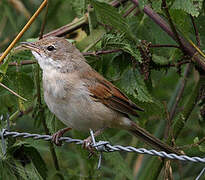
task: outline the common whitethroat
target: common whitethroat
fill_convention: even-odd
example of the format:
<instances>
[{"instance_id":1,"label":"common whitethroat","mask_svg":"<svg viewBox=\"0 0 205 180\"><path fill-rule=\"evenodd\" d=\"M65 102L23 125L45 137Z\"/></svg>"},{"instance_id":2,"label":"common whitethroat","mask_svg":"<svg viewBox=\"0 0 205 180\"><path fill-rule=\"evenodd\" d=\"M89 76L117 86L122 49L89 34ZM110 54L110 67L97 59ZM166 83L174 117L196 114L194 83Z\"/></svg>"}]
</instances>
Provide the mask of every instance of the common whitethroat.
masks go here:
<instances>
[{"instance_id":1,"label":"common whitethroat","mask_svg":"<svg viewBox=\"0 0 205 180\"><path fill-rule=\"evenodd\" d=\"M125 129L153 147L159 150L165 151L168 153L175 153L179 154L179 152L172 147L166 144L154 136L131 120L128 115L130 115L138 117L137 110L144 111L136 105L116 87L93 69L91 67L86 61L81 53L73 44L69 43L66 39L57 37L48 37L35 42L26 42L22 43L22 46L30 49L37 60L43 72L43 82L44 98L47 105L51 112L55 114L68 128L59 131L53 136L56 143L58 143L58 139L65 132L71 128L81 131L88 131L91 129L99 132L105 128L114 128Z\"/></svg>"}]
</instances>

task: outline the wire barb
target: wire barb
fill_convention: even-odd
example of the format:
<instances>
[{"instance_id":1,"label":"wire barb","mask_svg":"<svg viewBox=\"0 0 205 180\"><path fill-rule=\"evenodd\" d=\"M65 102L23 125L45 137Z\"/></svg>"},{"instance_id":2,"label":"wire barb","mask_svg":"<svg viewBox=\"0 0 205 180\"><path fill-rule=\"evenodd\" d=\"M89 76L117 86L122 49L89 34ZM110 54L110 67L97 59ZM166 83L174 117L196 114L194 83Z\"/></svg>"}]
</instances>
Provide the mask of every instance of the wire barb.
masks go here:
<instances>
[{"instance_id":1,"label":"wire barb","mask_svg":"<svg viewBox=\"0 0 205 180\"><path fill-rule=\"evenodd\" d=\"M205 158L197 157L190 157L185 155L181 155L173 154L174 153L169 154L163 151L158 151L151 149L152 150L148 150L144 148L137 148L130 146L124 147L126 146L116 145L111 145L109 142L105 141L98 141L100 142L95 142L95 144L91 144L92 147L96 149L96 151L101 152L113 152L118 151L129 152L133 152L141 154L146 154L154 156L158 156L164 158L172 159L173 160L188 161L192 162L205 163ZM4 129L1 132L0 130L0 134L2 141L2 146L5 142L5 138L9 136L13 137L14 138L20 137L25 138L32 138L35 140L39 140L41 139L46 141L50 141L52 138L52 136L48 135L43 135L26 133L22 133L10 131L10 132ZM82 145L84 141L79 139L73 139L69 137L62 137L58 140L68 143L76 143L74 144ZM101 156L99 160L101 164Z\"/></svg>"}]
</instances>

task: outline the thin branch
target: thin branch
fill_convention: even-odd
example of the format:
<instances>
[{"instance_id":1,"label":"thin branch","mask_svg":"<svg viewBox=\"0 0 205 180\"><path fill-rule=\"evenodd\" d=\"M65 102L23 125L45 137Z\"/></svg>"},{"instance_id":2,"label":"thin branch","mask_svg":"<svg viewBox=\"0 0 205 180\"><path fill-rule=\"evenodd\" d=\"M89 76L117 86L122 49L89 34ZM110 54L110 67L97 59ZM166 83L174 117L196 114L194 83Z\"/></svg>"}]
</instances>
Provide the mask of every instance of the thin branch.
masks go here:
<instances>
[{"instance_id":1,"label":"thin branch","mask_svg":"<svg viewBox=\"0 0 205 180\"><path fill-rule=\"evenodd\" d=\"M15 62L10 62L9 65L10 66L25 65L35 64L36 62L37 61L29 60L24 60L19 63Z\"/></svg>"},{"instance_id":2,"label":"thin branch","mask_svg":"<svg viewBox=\"0 0 205 180\"><path fill-rule=\"evenodd\" d=\"M183 48L183 46L180 38L179 37L178 33L174 24L170 15L168 7L166 3L166 0L162 0L162 5L161 3L162 10L163 8L167 17L171 28L173 33L174 33L176 39L181 48Z\"/></svg>"},{"instance_id":3,"label":"thin branch","mask_svg":"<svg viewBox=\"0 0 205 180\"><path fill-rule=\"evenodd\" d=\"M158 44L149 44L149 47L152 48L163 48L164 46L164 48L168 47L175 48L181 48L179 46L175 45L165 45L167 44L162 45Z\"/></svg>"},{"instance_id":4,"label":"thin branch","mask_svg":"<svg viewBox=\"0 0 205 180\"><path fill-rule=\"evenodd\" d=\"M205 57L204 57L199 53L198 52L196 48L189 42L180 35L179 36L181 44L182 42L183 48L184 53L192 57L192 60L197 63L197 65L205 71ZM151 9L149 5L146 5L143 10L155 23L171 37L177 42L176 37L169 25L160 15L156 13ZM139 6L139 1L137 0L132 0L132 2L138 6Z\"/></svg>"},{"instance_id":5,"label":"thin branch","mask_svg":"<svg viewBox=\"0 0 205 180\"><path fill-rule=\"evenodd\" d=\"M25 101L26 101L28 100L24 98L9 88L0 82L0 86L1 86L6 89L14 95L21 99Z\"/></svg>"},{"instance_id":6,"label":"thin branch","mask_svg":"<svg viewBox=\"0 0 205 180\"><path fill-rule=\"evenodd\" d=\"M195 23L194 19L192 15L190 15L191 20L194 28L196 39L198 48L199 46L200 48L200 40L198 30Z\"/></svg>"},{"instance_id":7,"label":"thin branch","mask_svg":"<svg viewBox=\"0 0 205 180\"><path fill-rule=\"evenodd\" d=\"M170 133L171 127L171 123L170 114L168 110L166 101L163 102L163 103L166 114L167 124L166 122L166 127L164 133L164 138L167 139Z\"/></svg>"},{"instance_id":8,"label":"thin branch","mask_svg":"<svg viewBox=\"0 0 205 180\"><path fill-rule=\"evenodd\" d=\"M126 14L123 14L123 16L124 18L128 16L134 9L136 9L137 6L135 5L129 9L124 13Z\"/></svg>"},{"instance_id":9,"label":"thin branch","mask_svg":"<svg viewBox=\"0 0 205 180\"><path fill-rule=\"evenodd\" d=\"M31 111L32 113L33 107L32 106L23 111L22 110L18 110L9 117L9 121L13 121L13 122L18 118L30 113Z\"/></svg>"},{"instance_id":10,"label":"thin branch","mask_svg":"<svg viewBox=\"0 0 205 180\"><path fill-rule=\"evenodd\" d=\"M65 35L74 31L88 24L88 13L87 13L82 17L77 20L78 21L72 22L66 25L52 31L44 35L43 38L50 36L59 36L57 37L65 36ZM129 0L115 0L111 2L110 5L116 8L128 1Z\"/></svg>"},{"instance_id":11,"label":"thin branch","mask_svg":"<svg viewBox=\"0 0 205 180\"><path fill-rule=\"evenodd\" d=\"M102 51L104 50L93 52L84 52L82 53L84 56L93 55L91 56L96 56L100 55L113 53L123 51L120 49L113 49L111 50L106 50Z\"/></svg>"},{"instance_id":12,"label":"thin branch","mask_svg":"<svg viewBox=\"0 0 205 180\"><path fill-rule=\"evenodd\" d=\"M185 71L184 72L183 78L180 80L180 85L177 95L176 100L171 110L170 115L170 119L172 120L176 112L176 110L180 100L181 100L184 90L187 80L188 75L191 67L191 64L188 64L186 67Z\"/></svg>"},{"instance_id":13,"label":"thin branch","mask_svg":"<svg viewBox=\"0 0 205 180\"><path fill-rule=\"evenodd\" d=\"M115 0L111 2L110 5L116 8L117 8L121 5L122 5L129 0Z\"/></svg>"},{"instance_id":14,"label":"thin branch","mask_svg":"<svg viewBox=\"0 0 205 180\"><path fill-rule=\"evenodd\" d=\"M40 13L46 5L47 4L47 0L44 0L43 2L38 9L34 14L23 28L19 33L8 47L4 52L0 58L0 62L4 60L3 59L7 56L10 51L14 46L17 42L22 36L25 32L30 26Z\"/></svg>"},{"instance_id":15,"label":"thin branch","mask_svg":"<svg viewBox=\"0 0 205 180\"><path fill-rule=\"evenodd\" d=\"M39 39L42 39L45 28L47 18L48 10L49 0L47 0L47 3L45 12L42 25L41 26L40 34L39 35Z\"/></svg>"},{"instance_id":16,"label":"thin branch","mask_svg":"<svg viewBox=\"0 0 205 180\"><path fill-rule=\"evenodd\" d=\"M44 35L43 38L50 36L56 36L60 37L72 32L82 27L87 24L88 24L88 14L86 13L83 17L79 18L78 21L70 23L57 29L50 32Z\"/></svg>"},{"instance_id":17,"label":"thin branch","mask_svg":"<svg viewBox=\"0 0 205 180\"><path fill-rule=\"evenodd\" d=\"M192 144L181 146L180 146L177 148L184 149L194 147L196 147L203 143L204 141L205 143L205 137L203 137L203 138L198 141L198 142Z\"/></svg>"}]
</instances>

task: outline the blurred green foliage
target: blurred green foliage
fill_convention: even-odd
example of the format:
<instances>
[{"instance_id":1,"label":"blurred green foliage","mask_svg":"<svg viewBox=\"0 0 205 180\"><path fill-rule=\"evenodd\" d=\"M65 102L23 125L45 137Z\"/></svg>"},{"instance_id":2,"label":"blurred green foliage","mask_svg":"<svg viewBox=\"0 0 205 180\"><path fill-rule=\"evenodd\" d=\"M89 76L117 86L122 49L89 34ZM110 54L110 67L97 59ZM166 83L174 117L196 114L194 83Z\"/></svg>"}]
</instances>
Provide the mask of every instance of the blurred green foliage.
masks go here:
<instances>
[{"instance_id":1,"label":"blurred green foliage","mask_svg":"<svg viewBox=\"0 0 205 180\"><path fill-rule=\"evenodd\" d=\"M177 94L183 82L183 75L187 65L177 66L178 63L189 58L183 55L181 50L174 48L149 48L148 43L157 44L176 45L175 41L163 31L146 15L141 11L145 5L149 4L157 12L166 19L165 15L161 8L161 0L139 0L141 9L137 8L125 18L123 16L133 5L131 1L125 3L117 8L110 6L108 0L98 1L90 0L63 0L59 1L49 0L48 10L45 33L77 20L89 10L89 23L85 25L74 33L76 46L83 52L90 51L117 49L122 50L115 53L95 56L86 56L87 61L100 73L123 91L134 102L146 110L136 119L132 119L160 138L163 138L166 131L169 117L167 113L172 111L177 98ZM7 151L4 156L0 149L0 179L106 179L157 179L163 179L165 171L156 165L163 166L158 158L130 153L104 153L101 170L96 170L98 159L98 155L88 158L89 152L74 144L66 144L61 147L55 147L60 170L53 164L53 157L48 142L19 138L8 138L6 142ZM30 52L26 51L16 53L12 51L0 66L0 82L28 100L26 102L13 95L7 90L0 86L0 129L8 127L6 120L9 115L10 129L15 131L45 134L45 126L51 134L64 126L48 109L44 102L41 84L41 73L37 64L31 64L21 65L21 61L34 60ZM202 93L205 86L204 79L192 65L186 81L183 95L180 100L173 118L173 123L170 127L169 140L177 132L176 146L183 146L199 142L204 135L205 118L200 115L205 105L203 99L197 104L198 91L200 87ZM2 53L39 6L41 1L35 0L1 0L0 5L0 50ZM205 50L205 3L201 0L194 1L190 0L185 1L181 0L166 0L173 21L178 31L187 38L192 40L196 44L194 29L190 17L193 16L198 30L201 43L201 49ZM110 129L96 139L107 140L114 144L126 145L150 148L124 131ZM174 179L194 179L202 168L202 164L183 162L171 162ZM44 16L44 11L35 21L24 35L20 41L25 41L31 38L35 38L39 35ZM197 156L204 156L204 142L198 146L193 146L183 149L188 155ZM83 133L73 130L66 135L76 138L84 139L88 134ZM154 167L159 170L154 176ZM71 38L74 34L65 36Z\"/></svg>"}]
</instances>

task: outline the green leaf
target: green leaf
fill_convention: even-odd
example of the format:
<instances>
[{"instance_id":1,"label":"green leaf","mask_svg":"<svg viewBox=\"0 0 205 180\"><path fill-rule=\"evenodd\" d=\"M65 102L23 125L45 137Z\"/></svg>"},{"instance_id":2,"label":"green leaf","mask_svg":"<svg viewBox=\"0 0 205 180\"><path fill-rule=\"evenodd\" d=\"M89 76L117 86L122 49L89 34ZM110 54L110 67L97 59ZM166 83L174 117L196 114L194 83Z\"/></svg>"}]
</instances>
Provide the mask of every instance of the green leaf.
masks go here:
<instances>
[{"instance_id":1,"label":"green leaf","mask_svg":"<svg viewBox=\"0 0 205 180\"><path fill-rule=\"evenodd\" d=\"M120 13L118 13L117 9L113 7L106 3L101 2L93 0L91 0L91 3L95 10L97 19L102 23L108 25L122 33L125 33L129 38L133 39L133 35L130 30L129 27L128 22L127 24L125 17L124 19Z\"/></svg>"},{"instance_id":2,"label":"green leaf","mask_svg":"<svg viewBox=\"0 0 205 180\"><path fill-rule=\"evenodd\" d=\"M205 145L199 145L199 149L201 152L205 152Z\"/></svg>"},{"instance_id":3,"label":"green leaf","mask_svg":"<svg viewBox=\"0 0 205 180\"><path fill-rule=\"evenodd\" d=\"M139 0L139 6L142 11L144 9L144 5L145 6L150 3L149 2L148 0Z\"/></svg>"},{"instance_id":4,"label":"green leaf","mask_svg":"<svg viewBox=\"0 0 205 180\"><path fill-rule=\"evenodd\" d=\"M10 54L8 55L7 56L4 60L3 64L0 64L0 83L3 79L3 76L6 74L8 67L9 60Z\"/></svg>"},{"instance_id":5,"label":"green leaf","mask_svg":"<svg viewBox=\"0 0 205 180\"><path fill-rule=\"evenodd\" d=\"M26 166L25 167L27 171L30 171L30 167L32 167L36 169L40 176L44 179L47 177L47 172L48 170L44 161L37 149L25 142L15 143L11 148L10 146L9 152L14 158L21 161L22 162L22 166ZM35 173L37 177L37 175L34 170L34 175ZM29 170L28 169L29 167Z\"/></svg>"},{"instance_id":6,"label":"green leaf","mask_svg":"<svg viewBox=\"0 0 205 180\"><path fill-rule=\"evenodd\" d=\"M205 143L203 143L198 146L198 147L201 152L205 152ZM194 144L197 144L199 141L199 137L195 137L194 140Z\"/></svg>"},{"instance_id":7,"label":"green leaf","mask_svg":"<svg viewBox=\"0 0 205 180\"><path fill-rule=\"evenodd\" d=\"M72 3L72 8L75 12L78 17L82 17L83 13L84 15L88 4L88 1L86 0L73 0L75 1L70 1L71 5Z\"/></svg>"},{"instance_id":8,"label":"green leaf","mask_svg":"<svg viewBox=\"0 0 205 180\"><path fill-rule=\"evenodd\" d=\"M171 8L174 9L182 10L189 14L191 14L193 16L198 17L199 14L203 4L203 0L196 0L198 1L194 0L175 0Z\"/></svg>"},{"instance_id":9,"label":"green leaf","mask_svg":"<svg viewBox=\"0 0 205 180\"><path fill-rule=\"evenodd\" d=\"M124 34L112 35L114 34L107 34L103 37L102 42L102 46L108 48L114 48L118 49L117 48L121 49L126 52L130 54L132 56L137 60L140 62L142 62L140 53L138 49L137 50L137 46L136 43L125 38Z\"/></svg>"},{"instance_id":10,"label":"green leaf","mask_svg":"<svg viewBox=\"0 0 205 180\"><path fill-rule=\"evenodd\" d=\"M162 56L159 56L155 54L153 54L152 57L152 59L156 64L165 65L169 63L170 63L169 59L166 58Z\"/></svg>"},{"instance_id":11,"label":"green leaf","mask_svg":"<svg viewBox=\"0 0 205 180\"><path fill-rule=\"evenodd\" d=\"M195 144L199 142L199 138L197 137L195 137L194 140L194 144Z\"/></svg>"},{"instance_id":12,"label":"green leaf","mask_svg":"<svg viewBox=\"0 0 205 180\"><path fill-rule=\"evenodd\" d=\"M153 99L149 93L144 82L142 77L136 68L135 70L130 67L126 69L122 75L122 76L119 82L120 87L128 94L132 95L140 101L145 102L153 102Z\"/></svg>"}]
</instances>

